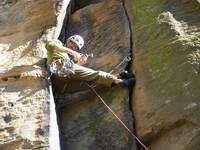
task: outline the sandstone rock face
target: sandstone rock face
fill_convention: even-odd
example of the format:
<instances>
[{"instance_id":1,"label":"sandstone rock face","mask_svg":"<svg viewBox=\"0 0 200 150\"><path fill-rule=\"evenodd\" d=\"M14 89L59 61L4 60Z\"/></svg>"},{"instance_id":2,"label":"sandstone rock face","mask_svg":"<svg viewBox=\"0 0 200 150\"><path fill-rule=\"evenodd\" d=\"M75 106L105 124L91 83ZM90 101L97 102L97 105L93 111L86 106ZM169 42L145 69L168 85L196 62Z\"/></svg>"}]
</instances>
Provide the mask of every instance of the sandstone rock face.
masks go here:
<instances>
[{"instance_id":1,"label":"sandstone rock face","mask_svg":"<svg viewBox=\"0 0 200 150\"><path fill-rule=\"evenodd\" d=\"M200 149L200 140L199 136L200 132L200 121L199 117L200 113L199 109L200 105L199 100L200 93L199 92L200 83L199 70L200 28L200 5L198 0L177 0L165 1L158 0L154 1L136 0L135 1L129 0L125 2L132 25L134 41L134 62L133 66L136 73L137 81L136 87L134 93L134 102L133 106L135 111L137 131L139 136L145 140L151 150L195 150Z\"/></svg>"},{"instance_id":2,"label":"sandstone rock face","mask_svg":"<svg viewBox=\"0 0 200 150\"><path fill-rule=\"evenodd\" d=\"M92 92L86 86L84 89L71 94L67 90L63 92L68 92L57 98L58 103L63 103L71 102L63 109L61 119L61 129L64 136L64 142L66 146L66 149L81 150L93 149L97 150L104 149L136 149L134 140L112 115ZM121 62L130 50L130 33L128 21L121 1L110 0L108 1L104 1L97 3L88 5L80 9L73 13L69 21L69 25L67 29L68 33L68 36L75 34L79 34L83 36L86 43L84 49L80 52L87 53L93 53L95 58L89 59L89 63L85 65L94 69L98 69L106 71L110 71ZM133 131L133 120L131 111L129 109L128 89L117 87L111 89L103 87L96 89L109 105L126 124ZM124 69L127 64L127 62L115 70L116 73ZM57 82L58 86L65 82L62 79ZM70 103L74 101L77 103ZM80 85L84 87L84 84Z\"/></svg>"},{"instance_id":3,"label":"sandstone rock face","mask_svg":"<svg viewBox=\"0 0 200 150\"><path fill-rule=\"evenodd\" d=\"M0 70L0 110L1 114L0 121L0 150L35 149L48 149L49 145L49 106L48 102L49 92L47 88L48 86L46 78L47 75L43 63L40 62L45 53L42 47L42 38L40 38L45 28L54 24L56 19L53 6L55 2L51 1L39 0L41 1L25 0L4 0L0 2Z\"/></svg>"}]
</instances>

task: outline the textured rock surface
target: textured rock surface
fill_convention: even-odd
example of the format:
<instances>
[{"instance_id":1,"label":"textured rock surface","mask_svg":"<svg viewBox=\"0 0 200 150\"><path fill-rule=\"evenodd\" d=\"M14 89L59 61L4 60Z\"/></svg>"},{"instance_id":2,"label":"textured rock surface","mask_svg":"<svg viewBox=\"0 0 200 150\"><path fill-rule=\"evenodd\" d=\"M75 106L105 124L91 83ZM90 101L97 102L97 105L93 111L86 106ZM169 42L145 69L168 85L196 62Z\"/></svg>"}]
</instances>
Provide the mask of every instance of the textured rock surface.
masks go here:
<instances>
[{"instance_id":1,"label":"textured rock surface","mask_svg":"<svg viewBox=\"0 0 200 150\"><path fill-rule=\"evenodd\" d=\"M173 0L169 1L165 0L152 0L148 1L144 0L126 1L126 5L130 19L132 23L134 39L134 68L136 72L137 82L135 90L133 107L134 107L137 123L137 129L138 135L142 138L149 144L149 148L153 150L166 150L166 148L172 150L195 150L200 149L200 127L199 129L200 121L199 117L200 113L199 109L200 105L199 100L200 95L199 91L200 83L199 70L200 28L200 5L198 1L194 0Z\"/></svg>"},{"instance_id":2,"label":"textured rock surface","mask_svg":"<svg viewBox=\"0 0 200 150\"><path fill-rule=\"evenodd\" d=\"M42 48L42 40L40 38L45 28L55 23L54 5L53 1L38 0L38 1L28 0L1 0L0 5L0 61L0 116L0 150L35 149L47 149L49 146L49 107L47 100L49 95L47 87L48 87L46 79L46 72L42 63L42 58L45 54Z\"/></svg>"},{"instance_id":3,"label":"textured rock surface","mask_svg":"<svg viewBox=\"0 0 200 150\"><path fill-rule=\"evenodd\" d=\"M81 52L94 53L94 58L89 60L88 66L97 69L108 71L112 70L127 54L130 48L130 33L127 18L121 2L113 0L111 1L106 1L99 3L89 5L77 11L71 16L68 29L68 35L79 34L85 37L86 45ZM75 100L79 102L69 105L63 109L61 120L61 124L65 142L67 149L79 150L90 149L135 149L135 145L132 138L128 134L108 111L95 95L88 91L81 93L75 93L62 100L67 101ZM116 87L112 89L102 88L97 90L110 106L128 126L131 130L133 126L133 123L132 115L129 109L128 91L125 89ZM122 65L117 71L124 69L125 65ZM62 85L64 79L63 79L58 84ZM56 100L61 101L61 98Z\"/></svg>"}]
</instances>

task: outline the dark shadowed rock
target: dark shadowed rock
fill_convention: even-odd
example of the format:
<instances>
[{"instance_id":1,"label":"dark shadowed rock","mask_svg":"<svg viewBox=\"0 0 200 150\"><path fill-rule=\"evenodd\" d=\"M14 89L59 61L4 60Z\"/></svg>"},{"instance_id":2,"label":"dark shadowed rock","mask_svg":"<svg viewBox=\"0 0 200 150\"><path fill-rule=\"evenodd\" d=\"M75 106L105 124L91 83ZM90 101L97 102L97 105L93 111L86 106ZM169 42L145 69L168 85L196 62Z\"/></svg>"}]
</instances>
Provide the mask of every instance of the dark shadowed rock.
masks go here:
<instances>
[{"instance_id":1,"label":"dark shadowed rock","mask_svg":"<svg viewBox=\"0 0 200 150\"><path fill-rule=\"evenodd\" d=\"M69 104L63 109L61 120L61 124L66 144L68 149L78 150L94 149L100 150L107 149L135 149L135 142L127 132L118 122L93 93L89 89L89 88L85 86L83 92L81 89L75 93L67 94L68 90L64 91L67 92L59 97L57 100L63 104L68 101ZM87 66L92 68L106 71L110 71L116 67L128 54L130 49L130 33L128 21L122 3L118 1L113 0L111 1L105 1L95 4L89 5L73 13L69 21L68 32L68 36L75 34L79 34L84 37L86 43L85 46L81 52L86 53L94 53L94 58L89 60ZM117 87L111 89L103 87L97 89L98 93L102 96L109 105L127 125L132 131L133 125L132 113L129 109L128 89ZM116 73L124 69L127 63L127 62L113 71ZM57 85L64 83L64 79L60 79ZM77 103L72 103L73 99ZM84 84L79 85L84 86ZM79 80L78 84L80 84Z\"/></svg>"}]
</instances>

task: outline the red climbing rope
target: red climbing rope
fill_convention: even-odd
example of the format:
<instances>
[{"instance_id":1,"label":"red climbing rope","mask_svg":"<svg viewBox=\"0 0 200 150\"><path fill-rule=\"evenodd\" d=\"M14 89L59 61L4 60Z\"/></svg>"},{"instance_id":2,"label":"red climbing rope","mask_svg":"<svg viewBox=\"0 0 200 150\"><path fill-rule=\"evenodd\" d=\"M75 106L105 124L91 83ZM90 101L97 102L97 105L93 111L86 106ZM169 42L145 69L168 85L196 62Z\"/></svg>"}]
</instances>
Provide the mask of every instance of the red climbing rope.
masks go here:
<instances>
[{"instance_id":1,"label":"red climbing rope","mask_svg":"<svg viewBox=\"0 0 200 150\"><path fill-rule=\"evenodd\" d=\"M139 139L139 138L132 133L132 132L125 124L114 112L105 102L101 96L97 93L95 89L91 87L88 83L85 82L85 83L95 94L102 102L108 109L115 117L123 126L131 135L131 136L139 142L145 150L149 150Z\"/></svg>"}]
</instances>

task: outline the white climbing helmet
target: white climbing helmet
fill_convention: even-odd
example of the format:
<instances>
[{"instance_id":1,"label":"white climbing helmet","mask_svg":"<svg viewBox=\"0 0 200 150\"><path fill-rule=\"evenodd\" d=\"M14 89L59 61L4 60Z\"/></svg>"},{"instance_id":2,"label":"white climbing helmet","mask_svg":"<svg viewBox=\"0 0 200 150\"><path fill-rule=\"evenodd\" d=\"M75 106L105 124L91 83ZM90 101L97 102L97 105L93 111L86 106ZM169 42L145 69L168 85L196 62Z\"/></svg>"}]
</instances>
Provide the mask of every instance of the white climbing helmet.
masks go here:
<instances>
[{"instance_id":1,"label":"white climbing helmet","mask_svg":"<svg viewBox=\"0 0 200 150\"><path fill-rule=\"evenodd\" d=\"M67 42L71 41L75 43L76 43L79 48L79 51L84 45L84 39L79 35L72 35L74 36L70 36L67 40Z\"/></svg>"}]
</instances>

